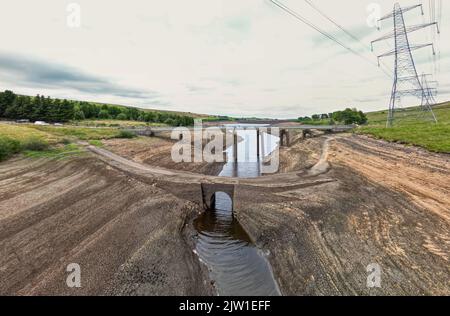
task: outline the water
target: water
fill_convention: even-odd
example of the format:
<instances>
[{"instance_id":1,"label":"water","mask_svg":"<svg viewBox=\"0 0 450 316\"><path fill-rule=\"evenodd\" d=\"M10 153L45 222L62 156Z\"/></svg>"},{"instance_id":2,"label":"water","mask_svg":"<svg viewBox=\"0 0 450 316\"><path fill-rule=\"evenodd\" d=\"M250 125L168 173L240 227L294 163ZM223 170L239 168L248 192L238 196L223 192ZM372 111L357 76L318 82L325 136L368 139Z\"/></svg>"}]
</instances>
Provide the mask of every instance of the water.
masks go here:
<instances>
[{"instance_id":1,"label":"water","mask_svg":"<svg viewBox=\"0 0 450 316\"><path fill-rule=\"evenodd\" d=\"M219 176L249 178L261 176L261 164L258 158L256 147L257 149L256 130L238 130L238 136L244 140L238 143L238 161L236 164L233 160L233 145L226 150L227 157L229 157L228 161L224 166ZM263 132L261 136L263 139L260 143L261 148L260 153L261 157L266 156L273 152L278 145L279 138ZM232 128L235 127L250 127L256 125L250 125L243 124L239 125L228 125L226 126ZM264 149L262 145L262 144L264 144Z\"/></svg>"},{"instance_id":2,"label":"water","mask_svg":"<svg viewBox=\"0 0 450 316\"><path fill-rule=\"evenodd\" d=\"M194 223L199 235L196 250L200 258L209 267L211 279L214 280L219 295L244 296L264 296L281 295L273 276L269 262L260 249L255 246L246 232L233 215L231 198L224 192L215 193L216 202L215 209L205 211ZM237 134L245 140L238 144L238 160L237 164L231 161L225 164L220 176L251 177L260 176L260 163L257 158L256 149L256 130L240 130ZM267 155L277 147L277 138L263 133L264 141L264 152ZM226 150L228 157L233 157L233 147Z\"/></svg>"}]
</instances>

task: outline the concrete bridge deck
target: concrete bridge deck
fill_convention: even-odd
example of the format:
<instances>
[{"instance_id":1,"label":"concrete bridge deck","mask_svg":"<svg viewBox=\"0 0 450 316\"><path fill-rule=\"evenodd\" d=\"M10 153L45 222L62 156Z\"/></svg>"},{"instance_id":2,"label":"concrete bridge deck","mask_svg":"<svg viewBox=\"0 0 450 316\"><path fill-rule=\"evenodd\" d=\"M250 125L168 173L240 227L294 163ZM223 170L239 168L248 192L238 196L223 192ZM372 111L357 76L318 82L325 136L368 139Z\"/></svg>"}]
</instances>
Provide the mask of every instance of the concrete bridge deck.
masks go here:
<instances>
[{"instance_id":1,"label":"concrete bridge deck","mask_svg":"<svg viewBox=\"0 0 450 316\"><path fill-rule=\"evenodd\" d=\"M267 124L266 126L262 126L257 124L231 124L232 126L221 125L213 126L202 127L202 129L213 128L218 128L224 130L233 130L256 129L254 130L263 129L267 129L276 128L280 130L316 130L339 131L345 131L352 130L356 125L308 125L288 126L290 125L282 126L275 126ZM177 127L147 127L145 128L127 128L126 130L137 132L142 131L150 131L155 133L162 132L171 132L177 129ZM182 127L193 131L197 128L190 126L192 127Z\"/></svg>"}]
</instances>

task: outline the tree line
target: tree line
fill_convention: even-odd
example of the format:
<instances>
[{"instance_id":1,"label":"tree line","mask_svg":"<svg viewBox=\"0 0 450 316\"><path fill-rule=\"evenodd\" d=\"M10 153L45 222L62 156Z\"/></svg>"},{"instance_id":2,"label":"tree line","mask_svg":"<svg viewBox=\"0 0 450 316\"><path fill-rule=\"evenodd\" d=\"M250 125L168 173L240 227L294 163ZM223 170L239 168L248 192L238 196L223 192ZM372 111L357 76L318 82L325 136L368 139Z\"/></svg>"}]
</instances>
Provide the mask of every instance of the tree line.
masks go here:
<instances>
[{"instance_id":1,"label":"tree line","mask_svg":"<svg viewBox=\"0 0 450 316\"><path fill-rule=\"evenodd\" d=\"M189 116L163 112L144 111L136 108L92 103L90 102L54 99L40 95L34 97L28 96L18 95L11 91L7 90L0 93L0 117L15 120L26 119L32 121L61 122L66 122L74 120L95 119L105 119L128 120L139 121L151 123L164 123L173 126L190 126L194 124L194 119Z\"/></svg>"},{"instance_id":2,"label":"tree line","mask_svg":"<svg viewBox=\"0 0 450 316\"><path fill-rule=\"evenodd\" d=\"M348 108L342 111L336 111L332 113L319 114L315 114L310 117L307 116L298 118L298 121L304 123L312 123L322 121L328 121L329 124L335 124L336 122L341 123L348 124L364 124L368 121L367 117L363 112L356 109Z\"/></svg>"}]
</instances>

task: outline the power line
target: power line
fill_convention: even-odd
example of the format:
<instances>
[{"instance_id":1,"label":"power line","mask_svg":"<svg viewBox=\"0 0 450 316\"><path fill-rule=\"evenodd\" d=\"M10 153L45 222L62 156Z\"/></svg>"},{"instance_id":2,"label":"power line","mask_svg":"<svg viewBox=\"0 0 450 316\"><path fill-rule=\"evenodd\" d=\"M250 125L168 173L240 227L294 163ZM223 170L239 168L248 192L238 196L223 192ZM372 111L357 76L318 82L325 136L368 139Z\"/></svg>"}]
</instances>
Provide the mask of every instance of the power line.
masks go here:
<instances>
[{"instance_id":1,"label":"power line","mask_svg":"<svg viewBox=\"0 0 450 316\"><path fill-rule=\"evenodd\" d=\"M348 35L350 37L354 40L357 41L366 47L366 45L359 40L361 39L359 39L348 31L335 21L327 15L309 0L304 0L305 2L318 12L325 18Z\"/></svg>"},{"instance_id":2,"label":"power line","mask_svg":"<svg viewBox=\"0 0 450 316\"><path fill-rule=\"evenodd\" d=\"M379 56L379 58L387 56L395 55L395 73L393 86L391 92L391 96L389 104L389 112L386 127L392 127L394 120L394 115L400 105L399 102L404 96L414 96L422 99L421 106L424 111L430 112L435 122L438 122L431 107L433 100L431 97L431 91L436 89L424 86L426 74L422 75L422 83L419 79L415 62L411 51L429 46L433 47L432 43L417 45L411 45L408 34L421 28L435 24L435 23L424 24L423 27L419 26L408 27L405 25L404 12L408 11L421 6L421 5L403 8L396 2L393 12L385 16L393 19L394 29L393 33L395 40L395 49ZM390 38L390 35L382 38Z\"/></svg>"},{"instance_id":3,"label":"power line","mask_svg":"<svg viewBox=\"0 0 450 316\"><path fill-rule=\"evenodd\" d=\"M305 18L300 15L299 14L288 7L286 5L282 4L275 0L270 0L271 2L298 20L299 20L323 35L324 36L336 43L353 54L358 56L371 64L375 66L377 66L377 64L376 64L366 57L349 47L344 44L335 37L327 32L321 29ZM384 73L388 76L392 78L391 75L387 73L382 69Z\"/></svg>"},{"instance_id":4,"label":"power line","mask_svg":"<svg viewBox=\"0 0 450 316\"><path fill-rule=\"evenodd\" d=\"M328 15L322 10L309 0L304 0L305 2L315 10L322 16L341 30L346 34L353 40L359 43L364 49L369 50L369 47L364 43L356 36L346 29L340 24L338 23ZM391 74L387 73L383 68L382 71L386 73L390 77L392 77ZM387 68L387 65L383 62L381 64Z\"/></svg>"}]
</instances>

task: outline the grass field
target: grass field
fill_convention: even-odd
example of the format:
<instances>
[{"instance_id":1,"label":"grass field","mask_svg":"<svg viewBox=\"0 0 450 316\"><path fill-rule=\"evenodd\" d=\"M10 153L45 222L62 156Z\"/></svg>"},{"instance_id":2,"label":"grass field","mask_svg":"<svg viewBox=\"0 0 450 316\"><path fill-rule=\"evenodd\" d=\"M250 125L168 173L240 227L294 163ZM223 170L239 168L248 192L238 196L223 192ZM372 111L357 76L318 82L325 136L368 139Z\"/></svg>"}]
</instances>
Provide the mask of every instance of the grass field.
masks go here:
<instances>
[{"instance_id":1,"label":"grass field","mask_svg":"<svg viewBox=\"0 0 450 316\"><path fill-rule=\"evenodd\" d=\"M408 108L401 112L396 112L396 120L392 128L386 128L387 111L383 111L367 113L369 121L367 126L360 127L355 131L358 133L373 135L372 136L390 141L419 146L434 152L450 153L450 102L449 102L432 107L438 120L437 124L433 123L427 116L420 116L424 113L418 107Z\"/></svg>"},{"instance_id":2,"label":"grass field","mask_svg":"<svg viewBox=\"0 0 450 316\"><path fill-rule=\"evenodd\" d=\"M149 123L136 121L126 120L83 120L81 121L76 121L70 122L70 125L78 126L95 127L145 127L149 126L156 127L167 126L166 124L160 123Z\"/></svg>"},{"instance_id":3,"label":"grass field","mask_svg":"<svg viewBox=\"0 0 450 316\"><path fill-rule=\"evenodd\" d=\"M120 130L116 128L100 128L80 127L76 127L66 126L62 127L46 126L41 126L32 125L30 128L43 132L54 135L61 138L69 138L79 140L96 140L116 138L120 135Z\"/></svg>"},{"instance_id":4,"label":"grass field","mask_svg":"<svg viewBox=\"0 0 450 316\"><path fill-rule=\"evenodd\" d=\"M50 143L56 143L60 141L61 137L45 131L42 131L27 125L22 125L4 124L0 123L0 136L9 138L17 140L23 142L31 138L40 139Z\"/></svg>"},{"instance_id":5,"label":"grass field","mask_svg":"<svg viewBox=\"0 0 450 316\"><path fill-rule=\"evenodd\" d=\"M62 127L50 126L42 126L27 124L16 124L0 123L0 161L7 159L13 155L19 153L23 153L29 157L50 157L59 158L81 153L81 149L74 143L79 140L88 141L97 146L101 146L101 140L115 138L130 138L136 135L116 128L97 128L66 126Z\"/></svg>"}]
</instances>

